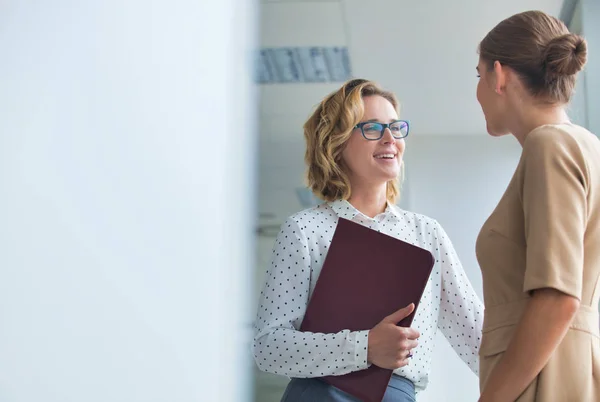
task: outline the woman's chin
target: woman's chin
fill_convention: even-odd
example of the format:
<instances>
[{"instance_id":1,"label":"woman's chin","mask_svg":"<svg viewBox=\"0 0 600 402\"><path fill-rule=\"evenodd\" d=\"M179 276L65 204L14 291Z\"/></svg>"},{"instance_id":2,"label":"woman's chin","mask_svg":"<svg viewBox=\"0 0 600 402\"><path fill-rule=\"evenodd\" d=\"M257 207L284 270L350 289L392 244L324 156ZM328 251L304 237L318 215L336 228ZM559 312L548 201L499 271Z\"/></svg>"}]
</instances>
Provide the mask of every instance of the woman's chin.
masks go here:
<instances>
[{"instance_id":1,"label":"woman's chin","mask_svg":"<svg viewBox=\"0 0 600 402\"><path fill-rule=\"evenodd\" d=\"M486 124L486 128L489 135L494 137L498 137L503 136L510 133L505 129L492 126L490 124Z\"/></svg>"},{"instance_id":2,"label":"woman's chin","mask_svg":"<svg viewBox=\"0 0 600 402\"><path fill-rule=\"evenodd\" d=\"M391 169L386 169L381 172L380 176L382 181L388 182L388 181L397 179L399 176L400 171L399 168L389 168Z\"/></svg>"}]
</instances>

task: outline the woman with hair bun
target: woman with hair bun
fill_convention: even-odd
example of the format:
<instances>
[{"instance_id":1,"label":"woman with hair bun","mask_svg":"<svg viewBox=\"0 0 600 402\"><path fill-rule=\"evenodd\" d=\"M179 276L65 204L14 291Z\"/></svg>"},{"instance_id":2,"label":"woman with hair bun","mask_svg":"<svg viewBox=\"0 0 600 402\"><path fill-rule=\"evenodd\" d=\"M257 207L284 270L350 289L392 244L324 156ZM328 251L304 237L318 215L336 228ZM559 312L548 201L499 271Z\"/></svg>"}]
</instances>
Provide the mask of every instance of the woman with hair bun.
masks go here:
<instances>
[{"instance_id":1,"label":"woman with hair bun","mask_svg":"<svg viewBox=\"0 0 600 402\"><path fill-rule=\"evenodd\" d=\"M522 154L514 175L498 205L483 226L477 240L476 250L483 277L485 313L480 358L481 402L500 401L536 402L600 401L600 349L598 308L600 293L600 140L589 131L570 122L565 109L573 93L577 74L586 64L587 48L585 39L569 32L565 25L557 19L539 11L527 11L513 16L499 23L480 43L479 53L477 98L484 113L489 134L493 137L511 133L523 147Z\"/></svg>"}]
</instances>

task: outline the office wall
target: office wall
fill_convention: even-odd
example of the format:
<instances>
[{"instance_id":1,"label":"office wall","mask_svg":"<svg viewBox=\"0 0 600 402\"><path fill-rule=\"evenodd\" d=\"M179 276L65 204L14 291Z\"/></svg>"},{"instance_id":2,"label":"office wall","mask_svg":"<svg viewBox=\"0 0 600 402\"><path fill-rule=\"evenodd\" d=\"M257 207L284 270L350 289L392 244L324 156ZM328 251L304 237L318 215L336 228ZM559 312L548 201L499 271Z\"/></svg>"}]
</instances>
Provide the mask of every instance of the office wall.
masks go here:
<instances>
[{"instance_id":1,"label":"office wall","mask_svg":"<svg viewBox=\"0 0 600 402\"><path fill-rule=\"evenodd\" d=\"M569 23L569 28L572 32L584 35L586 37L588 46L588 61L584 70L578 75L578 79L575 90L575 94L569 107L569 113L572 120L599 135L600 131L600 116L595 111L600 101L600 57L597 56L600 51L600 28L597 23L600 18L600 3L594 0L573 0L565 4L573 7L571 19Z\"/></svg>"},{"instance_id":2,"label":"office wall","mask_svg":"<svg viewBox=\"0 0 600 402\"><path fill-rule=\"evenodd\" d=\"M492 138L483 133L481 136L423 136L412 138L407 148L406 159L407 180L410 187L407 203L409 209L435 218L445 228L455 247L467 274L481 299L482 295L481 275L475 255L475 241L481 227L502 195L520 158L521 147L513 137ZM420 397L420 402L458 402L477 399L479 394L478 379L454 353L442 334L438 333L437 351L434 356L430 387Z\"/></svg>"},{"instance_id":3,"label":"office wall","mask_svg":"<svg viewBox=\"0 0 600 402\"><path fill-rule=\"evenodd\" d=\"M0 19L0 242L0 399L4 402L239 402L251 399L246 348L248 316L246 310L253 254L251 228L254 217L254 115L248 50L253 39L255 3L238 0L202 1L179 0L79 1L28 2L4 0Z\"/></svg>"},{"instance_id":4,"label":"office wall","mask_svg":"<svg viewBox=\"0 0 600 402\"><path fill-rule=\"evenodd\" d=\"M588 128L597 135L600 135L600 115L597 111L600 104L600 24L597 23L600 21L600 3L596 0L579 0L580 4L582 27L583 33L586 37L588 41L588 63L586 67L585 78L585 85L587 112Z\"/></svg>"},{"instance_id":5,"label":"office wall","mask_svg":"<svg viewBox=\"0 0 600 402\"><path fill-rule=\"evenodd\" d=\"M573 122L582 126L588 127L587 93L586 88L586 81L587 69L584 69L579 75L576 83L575 92L568 109L569 116ZM579 1L574 7L573 16L569 25L569 28L572 33L583 34L583 20L581 3Z\"/></svg>"},{"instance_id":6,"label":"office wall","mask_svg":"<svg viewBox=\"0 0 600 402\"><path fill-rule=\"evenodd\" d=\"M478 294L482 297L481 277L475 255L475 240L481 226L496 205L510 179L519 159L521 147L513 137L492 138L485 134L478 136L416 136L408 138L405 157L407 177L401 203L404 208L431 216L438 220L448 233ZM279 218L302 208L293 191L295 186L301 184L303 167L302 160L303 143L292 143L288 140L277 142L271 140L262 144L261 150L264 155L276 155L261 160L261 193L259 207L262 212L271 212ZM443 336L438 334L430 385L419 397L419 402L459 402L478 399L478 379L454 353ZM257 373L257 401L264 402L276 401L286 383L285 378ZM258 244L257 282L261 282L268 263L273 239L261 237ZM260 283L255 290L255 301L260 290Z\"/></svg>"}]
</instances>

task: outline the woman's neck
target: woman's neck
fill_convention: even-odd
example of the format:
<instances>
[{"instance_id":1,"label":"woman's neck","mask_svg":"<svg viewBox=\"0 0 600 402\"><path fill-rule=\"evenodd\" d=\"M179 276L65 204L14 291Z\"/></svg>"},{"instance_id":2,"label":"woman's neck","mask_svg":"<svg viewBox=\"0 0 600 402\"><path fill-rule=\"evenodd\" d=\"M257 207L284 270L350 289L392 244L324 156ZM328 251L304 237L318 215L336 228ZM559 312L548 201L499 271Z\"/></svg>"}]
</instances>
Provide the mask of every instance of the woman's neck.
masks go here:
<instances>
[{"instance_id":1,"label":"woman's neck","mask_svg":"<svg viewBox=\"0 0 600 402\"><path fill-rule=\"evenodd\" d=\"M381 213L384 212L387 206L387 183L380 186L360 187L352 186L352 193L350 198L348 201L359 211L365 215L372 218Z\"/></svg>"},{"instance_id":2,"label":"woman's neck","mask_svg":"<svg viewBox=\"0 0 600 402\"><path fill-rule=\"evenodd\" d=\"M528 134L538 127L549 124L562 124L571 122L563 106L551 106L549 107L536 107L526 108L521 111L512 132L522 146L523 145Z\"/></svg>"}]
</instances>

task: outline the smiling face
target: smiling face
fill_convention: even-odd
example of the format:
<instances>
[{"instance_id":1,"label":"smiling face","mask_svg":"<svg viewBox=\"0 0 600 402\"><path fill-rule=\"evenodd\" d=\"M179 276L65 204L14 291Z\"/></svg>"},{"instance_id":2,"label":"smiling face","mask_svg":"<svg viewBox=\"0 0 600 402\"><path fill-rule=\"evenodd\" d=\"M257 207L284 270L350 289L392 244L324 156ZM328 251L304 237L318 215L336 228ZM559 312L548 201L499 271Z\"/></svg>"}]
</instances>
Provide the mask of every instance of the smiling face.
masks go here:
<instances>
[{"instance_id":1,"label":"smiling face","mask_svg":"<svg viewBox=\"0 0 600 402\"><path fill-rule=\"evenodd\" d=\"M351 136L348 140L342 153L342 158L347 168L352 186L373 185L384 184L391 180L395 180L400 174L402 159L405 148L405 139L395 139L389 128L385 129L383 137L378 140L368 140L363 137L360 128L355 128ZM360 122L367 122L390 123L398 120L398 115L393 105L383 97L375 95L363 97L364 109L364 115Z\"/></svg>"}]
</instances>

